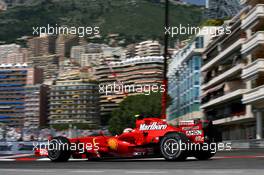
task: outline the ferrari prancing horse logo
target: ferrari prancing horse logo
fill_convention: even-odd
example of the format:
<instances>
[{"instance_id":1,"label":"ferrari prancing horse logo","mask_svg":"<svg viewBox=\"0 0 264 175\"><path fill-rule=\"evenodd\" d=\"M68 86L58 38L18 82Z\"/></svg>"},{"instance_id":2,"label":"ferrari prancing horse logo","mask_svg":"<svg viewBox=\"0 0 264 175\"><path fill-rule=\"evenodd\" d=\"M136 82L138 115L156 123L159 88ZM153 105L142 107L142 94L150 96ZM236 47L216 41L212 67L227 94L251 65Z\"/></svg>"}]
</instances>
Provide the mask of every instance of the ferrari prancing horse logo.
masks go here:
<instances>
[{"instance_id":1,"label":"ferrari prancing horse logo","mask_svg":"<svg viewBox=\"0 0 264 175\"><path fill-rule=\"evenodd\" d=\"M112 138L111 137L108 141L108 146L109 144L110 149L115 150L117 150L118 144L117 140Z\"/></svg>"}]
</instances>

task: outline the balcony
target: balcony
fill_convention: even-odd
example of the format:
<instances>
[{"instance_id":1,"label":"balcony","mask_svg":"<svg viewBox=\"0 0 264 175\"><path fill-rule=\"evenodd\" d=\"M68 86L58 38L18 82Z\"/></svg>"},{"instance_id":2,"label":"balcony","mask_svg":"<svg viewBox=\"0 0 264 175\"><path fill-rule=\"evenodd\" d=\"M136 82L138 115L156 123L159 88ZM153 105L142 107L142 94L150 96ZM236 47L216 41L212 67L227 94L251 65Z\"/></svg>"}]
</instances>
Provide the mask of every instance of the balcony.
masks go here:
<instances>
[{"instance_id":1,"label":"balcony","mask_svg":"<svg viewBox=\"0 0 264 175\"><path fill-rule=\"evenodd\" d=\"M238 89L238 90L228 93L227 93L224 95L209 101L209 102L201 106L202 109L208 108L208 107L216 105L223 103L224 103L231 100L239 97L243 95L246 91L245 89Z\"/></svg>"},{"instance_id":2,"label":"balcony","mask_svg":"<svg viewBox=\"0 0 264 175\"><path fill-rule=\"evenodd\" d=\"M247 5L245 4L249 5L254 6L258 4L264 4L264 0L240 0L240 4L243 5Z\"/></svg>"},{"instance_id":3,"label":"balcony","mask_svg":"<svg viewBox=\"0 0 264 175\"><path fill-rule=\"evenodd\" d=\"M241 25L242 29L244 29L250 25L251 24L255 22L255 20L256 20L260 17L264 17L264 4L258 4L258 5L249 11L245 18L242 20L242 24Z\"/></svg>"},{"instance_id":4,"label":"balcony","mask_svg":"<svg viewBox=\"0 0 264 175\"><path fill-rule=\"evenodd\" d=\"M224 81L229 77L233 76L238 73L243 69L244 65L245 64L239 63L241 64L238 64L230 69L226 71L225 71L217 76L213 78L207 83L202 86L202 90L206 89L214 85L220 83L218 82Z\"/></svg>"},{"instance_id":5,"label":"balcony","mask_svg":"<svg viewBox=\"0 0 264 175\"><path fill-rule=\"evenodd\" d=\"M247 104L259 102L260 100L264 100L264 85L262 86L260 86L256 88L250 90L245 93L242 100L244 104Z\"/></svg>"},{"instance_id":6,"label":"balcony","mask_svg":"<svg viewBox=\"0 0 264 175\"><path fill-rule=\"evenodd\" d=\"M260 72L264 72L264 58L261 58L254 61L254 62L244 68L242 75L242 77L243 79L247 79L252 77L260 73Z\"/></svg>"},{"instance_id":7,"label":"balcony","mask_svg":"<svg viewBox=\"0 0 264 175\"><path fill-rule=\"evenodd\" d=\"M224 57L235 49L239 48L244 42L245 40L244 38L240 38L226 49L224 50L218 55L210 61L204 65L203 66L201 70L202 72L206 71L211 67L213 66L218 62Z\"/></svg>"},{"instance_id":8,"label":"balcony","mask_svg":"<svg viewBox=\"0 0 264 175\"><path fill-rule=\"evenodd\" d=\"M257 32L249 39L243 44L241 51L242 54L248 53L249 52L258 46L264 44L264 31L259 31Z\"/></svg>"},{"instance_id":9,"label":"balcony","mask_svg":"<svg viewBox=\"0 0 264 175\"><path fill-rule=\"evenodd\" d=\"M238 123L240 121L245 120L252 119L252 117L245 114L246 113L241 113L241 115L238 114L238 115L231 116L226 118L220 119L213 121L213 124L216 125L228 125Z\"/></svg>"}]
</instances>

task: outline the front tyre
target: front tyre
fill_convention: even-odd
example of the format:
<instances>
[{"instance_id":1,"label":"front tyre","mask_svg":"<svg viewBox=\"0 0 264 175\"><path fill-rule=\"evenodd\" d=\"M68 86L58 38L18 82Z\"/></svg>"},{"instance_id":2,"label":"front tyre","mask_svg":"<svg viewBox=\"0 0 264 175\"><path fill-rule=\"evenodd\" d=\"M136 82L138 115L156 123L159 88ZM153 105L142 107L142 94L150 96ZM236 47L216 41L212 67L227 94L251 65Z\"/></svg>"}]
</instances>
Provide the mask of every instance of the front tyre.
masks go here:
<instances>
[{"instance_id":1,"label":"front tyre","mask_svg":"<svg viewBox=\"0 0 264 175\"><path fill-rule=\"evenodd\" d=\"M188 139L184 134L180 133L169 133L163 137L160 143L160 151L162 155L166 160L171 161L185 161L188 155L188 151L180 148L182 144L186 144L188 143Z\"/></svg>"},{"instance_id":2,"label":"front tyre","mask_svg":"<svg viewBox=\"0 0 264 175\"><path fill-rule=\"evenodd\" d=\"M51 161L56 162L64 162L68 161L71 155L70 147L70 143L68 139L64 137L56 137L50 141L48 151L48 157L49 157Z\"/></svg>"}]
</instances>

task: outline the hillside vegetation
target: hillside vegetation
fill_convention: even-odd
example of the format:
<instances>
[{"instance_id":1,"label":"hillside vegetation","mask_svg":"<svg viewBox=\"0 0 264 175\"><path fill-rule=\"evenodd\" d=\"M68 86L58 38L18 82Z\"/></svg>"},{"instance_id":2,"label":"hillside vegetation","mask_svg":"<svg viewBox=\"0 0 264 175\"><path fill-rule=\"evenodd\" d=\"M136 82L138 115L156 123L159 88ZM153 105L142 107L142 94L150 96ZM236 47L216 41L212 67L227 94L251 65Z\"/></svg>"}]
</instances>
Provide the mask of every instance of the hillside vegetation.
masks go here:
<instances>
[{"instance_id":1,"label":"hillside vegetation","mask_svg":"<svg viewBox=\"0 0 264 175\"><path fill-rule=\"evenodd\" d=\"M164 4L156 3L146 0L28 0L28 2L22 5L15 6L0 14L0 41L12 42L17 38L27 35L31 35L33 31L32 26L47 26L47 24L53 25L57 24L61 26L63 25L74 26L99 26L102 35L104 36L110 33L119 33L128 42L152 38L155 39L162 39L164 28L163 30L164 18ZM170 19L173 26L185 25L189 24L195 26L200 24L202 19L202 11L201 7L180 5L171 5ZM181 40L187 36L182 36Z\"/></svg>"}]
</instances>

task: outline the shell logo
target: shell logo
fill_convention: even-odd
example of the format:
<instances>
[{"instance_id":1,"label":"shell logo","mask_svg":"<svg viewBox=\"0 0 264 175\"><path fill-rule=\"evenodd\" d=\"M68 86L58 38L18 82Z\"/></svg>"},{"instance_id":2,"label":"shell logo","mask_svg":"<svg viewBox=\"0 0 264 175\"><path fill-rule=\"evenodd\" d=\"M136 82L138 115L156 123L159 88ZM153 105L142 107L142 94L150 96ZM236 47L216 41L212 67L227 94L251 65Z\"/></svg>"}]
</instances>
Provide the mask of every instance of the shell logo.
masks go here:
<instances>
[{"instance_id":1,"label":"shell logo","mask_svg":"<svg viewBox=\"0 0 264 175\"><path fill-rule=\"evenodd\" d=\"M117 140L112 138L108 140L108 144L110 148L110 149L115 150L117 150L118 144Z\"/></svg>"}]
</instances>

